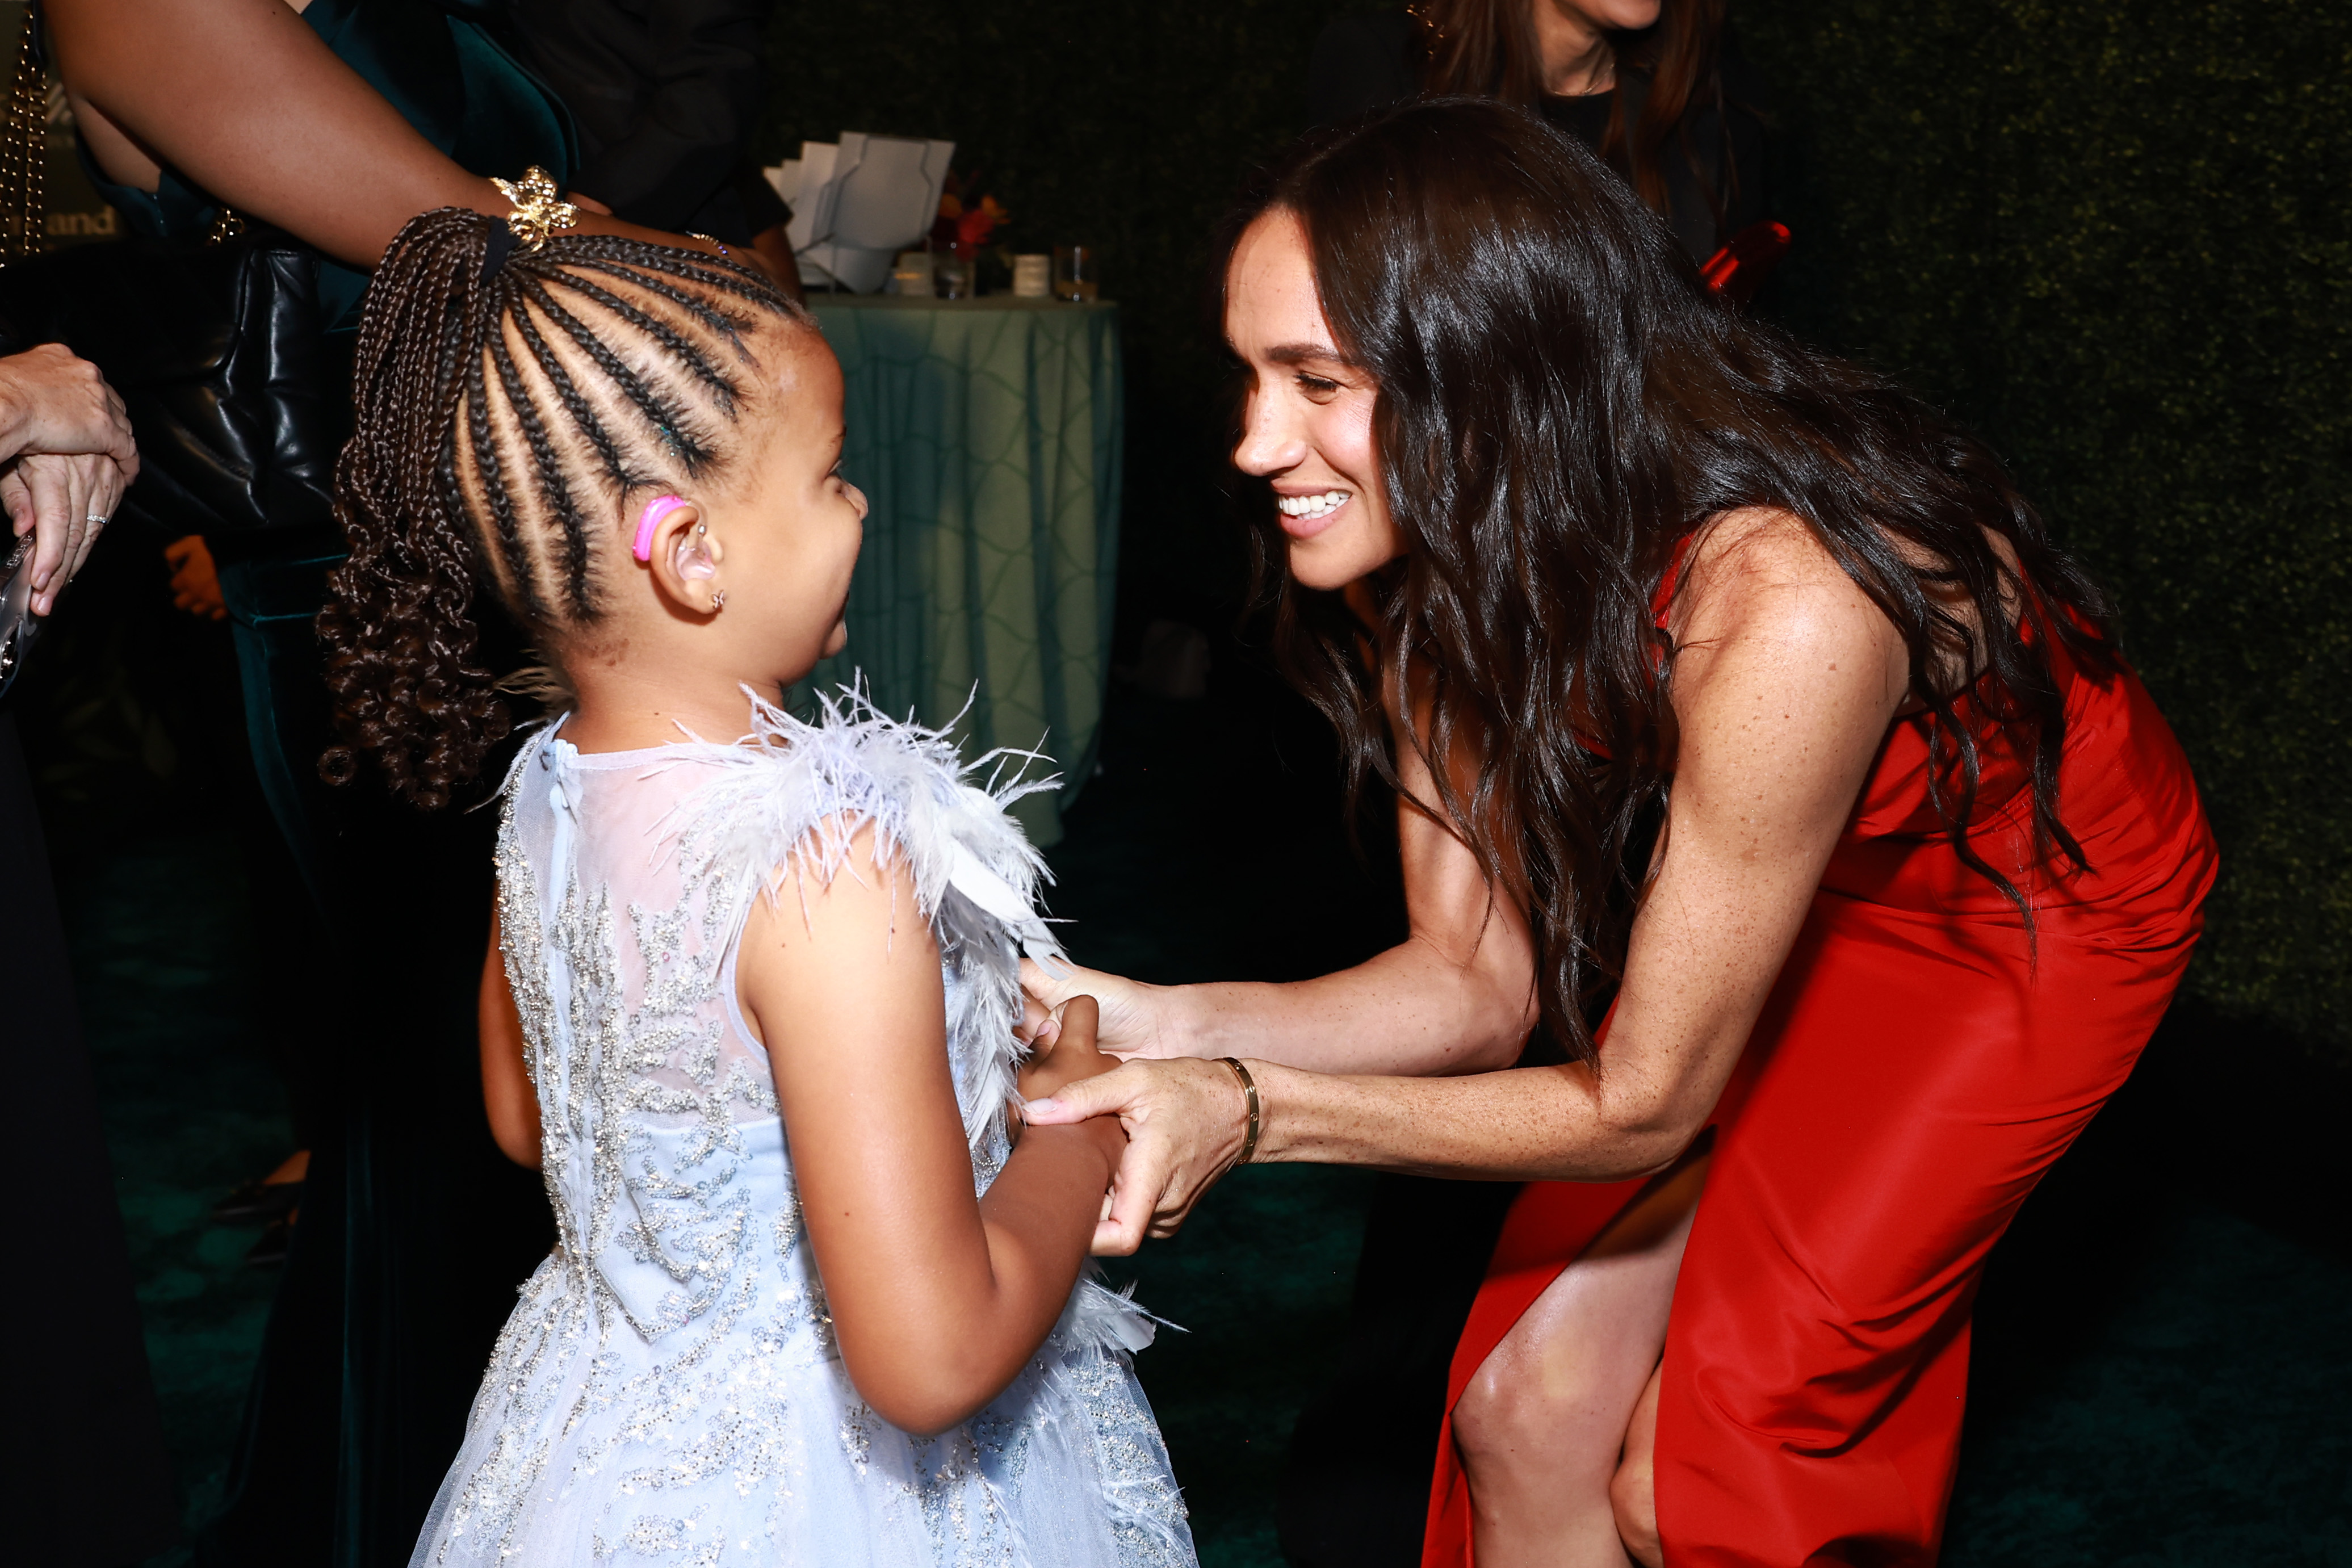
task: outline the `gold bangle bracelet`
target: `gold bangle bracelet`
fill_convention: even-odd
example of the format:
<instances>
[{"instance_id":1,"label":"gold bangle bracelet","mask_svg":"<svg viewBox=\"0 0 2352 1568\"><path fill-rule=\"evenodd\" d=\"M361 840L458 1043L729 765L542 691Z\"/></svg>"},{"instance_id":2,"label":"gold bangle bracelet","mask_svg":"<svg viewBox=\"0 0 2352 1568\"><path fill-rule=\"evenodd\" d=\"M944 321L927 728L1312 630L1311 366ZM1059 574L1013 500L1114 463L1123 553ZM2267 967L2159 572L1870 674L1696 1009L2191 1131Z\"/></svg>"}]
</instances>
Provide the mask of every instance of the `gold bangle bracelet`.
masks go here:
<instances>
[{"instance_id":1,"label":"gold bangle bracelet","mask_svg":"<svg viewBox=\"0 0 2352 1568\"><path fill-rule=\"evenodd\" d=\"M1261 1101L1259 1092L1249 1071L1239 1059L1228 1057L1218 1058L1234 1073L1244 1092L1247 1121L1244 1142L1236 1164L1250 1163L1259 1140L1261 1126Z\"/></svg>"}]
</instances>

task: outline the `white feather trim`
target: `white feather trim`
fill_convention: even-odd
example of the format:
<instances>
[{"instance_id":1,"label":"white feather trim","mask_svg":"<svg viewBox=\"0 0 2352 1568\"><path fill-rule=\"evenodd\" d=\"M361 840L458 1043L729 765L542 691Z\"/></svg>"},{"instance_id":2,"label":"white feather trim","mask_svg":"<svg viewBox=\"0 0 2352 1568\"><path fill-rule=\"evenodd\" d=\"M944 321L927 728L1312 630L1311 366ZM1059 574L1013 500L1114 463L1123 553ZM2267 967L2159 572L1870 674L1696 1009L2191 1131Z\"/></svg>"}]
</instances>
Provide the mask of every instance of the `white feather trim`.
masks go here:
<instances>
[{"instance_id":1,"label":"white feather trim","mask_svg":"<svg viewBox=\"0 0 2352 1568\"><path fill-rule=\"evenodd\" d=\"M742 907L755 889L774 900L812 876L823 886L844 867L851 838L870 826L877 855L904 866L942 954L948 980L948 1039L967 1137L985 1180L1003 1158L1005 1109L1024 1052L1012 1033L1020 1017L1019 958L1058 961L1061 950L1034 904L1050 872L1006 808L1023 796L1056 785L1055 777L976 780L983 769L1001 776L1005 762L1042 762L1035 753L999 749L967 765L945 732L883 714L860 690L844 687L836 698L820 696L818 720L811 724L751 695L752 732L734 745L697 742L678 749L720 771L682 800L665 826L685 874L738 879Z\"/></svg>"}]
</instances>

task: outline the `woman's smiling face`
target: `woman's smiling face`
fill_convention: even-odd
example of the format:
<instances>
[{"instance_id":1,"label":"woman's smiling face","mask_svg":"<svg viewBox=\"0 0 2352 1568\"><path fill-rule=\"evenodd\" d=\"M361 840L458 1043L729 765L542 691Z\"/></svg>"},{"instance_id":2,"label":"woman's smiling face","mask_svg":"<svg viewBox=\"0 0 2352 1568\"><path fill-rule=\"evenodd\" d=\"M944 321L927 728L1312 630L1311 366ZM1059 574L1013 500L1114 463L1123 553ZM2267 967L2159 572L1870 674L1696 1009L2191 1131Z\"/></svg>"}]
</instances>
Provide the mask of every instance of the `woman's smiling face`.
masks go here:
<instances>
[{"instance_id":1,"label":"woman's smiling face","mask_svg":"<svg viewBox=\"0 0 2352 1568\"><path fill-rule=\"evenodd\" d=\"M1244 428L1232 458L1241 471L1268 479L1277 499L1292 575L1304 586L1323 590L1343 588L1404 553L1405 542L1391 519L1378 465L1372 421L1378 386L1369 374L1341 359L1319 301L1305 229L1294 214L1277 207L1259 217L1244 233L1228 267L1224 328L1228 342L1250 374Z\"/></svg>"}]
</instances>

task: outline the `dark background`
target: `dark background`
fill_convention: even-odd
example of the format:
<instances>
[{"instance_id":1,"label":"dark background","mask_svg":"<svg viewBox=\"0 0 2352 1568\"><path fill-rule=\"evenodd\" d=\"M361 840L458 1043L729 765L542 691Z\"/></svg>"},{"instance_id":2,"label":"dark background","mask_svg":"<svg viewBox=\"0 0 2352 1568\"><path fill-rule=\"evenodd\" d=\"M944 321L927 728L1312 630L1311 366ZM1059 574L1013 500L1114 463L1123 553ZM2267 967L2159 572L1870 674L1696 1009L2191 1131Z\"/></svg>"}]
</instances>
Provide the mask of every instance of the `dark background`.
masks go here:
<instances>
[{"instance_id":1,"label":"dark background","mask_svg":"<svg viewBox=\"0 0 2352 1568\"><path fill-rule=\"evenodd\" d=\"M2343 511L2352 461L2352 6L2305 0L1732 0L1732 26L1773 83L1780 132L1779 207L1798 236L1776 310L1796 330L1906 377L1985 434L2121 602L2128 647L2195 763L2223 848L2223 872L2191 994L2260 1035L2352 1058L2352 814L2344 810L2352 664ZM1307 50L1333 0L1229 0L1185 6L1120 0L899 0L884 9L785 0L774 22L774 89L757 150L770 163L846 129L955 138L958 167L1013 211L1012 248L1095 243L1128 321L1130 414L1122 646L1161 614L1227 628L1241 572L1234 531L1215 496L1218 365L1198 304L1207 237L1243 171L1301 128Z\"/></svg>"},{"instance_id":2,"label":"dark background","mask_svg":"<svg viewBox=\"0 0 2352 1568\"><path fill-rule=\"evenodd\" d=\"M2352 1178L2339 1154L2352 1067L2344 700L2352 679L2340 506L2350 475L2352 5L2287 2L1731 0L1734 27L1777 88L1779 208L1798 237L1770 307L1791 328L1906 376L1984 432L2122 602L2129 648L2190 752L2224 845L2224 877L2190 987L2130 1083L2034 1196L1988 1271L1947 1555L1950 1568L2352 1563ZM1394 935L1396 883L1375 831L1360 863L1344 842L1328 736L1235 634L1242 559L1219 481L1219 360L1198 310L1207 237L1244 169L1299 130L1310 41L1348 0L782 3L761 162L846 130L955 138L958 169L1012 209L1008 249L1097 244L1125 319L1129 381L1119 648L1130 662L1150 620L1187 619L1216 639L1210 700L1179 702L1115 687L1096 776L1069 815L1053 903L1080 959L1153 981L1298 977L1350 963ZM250 786L226 628L172 613L154 546L121 539L97 557L15 701L36 754L158 1384L193 1524L215 1508L275 1275L242 1267L251 1232L205 1223L206 1205L287 1149L266 1042L287 1005L278 934L247 884L253 843L272 832ZM1332 1373L1370 1183L1361 1173L1276 1165L1237 1172L1182 1233L1114 1271L1177 1323L1139 1363L1187 1489L1207 1568L1273 1568L1276 1485L1298 1407Z\"/></svg>"},{"instance_id":3,"label":"dark background","mask_svg":"<svg viewBox=\"0 0 2352 1568\"><path fill-rule=\"evenodd\" d=\"M1902 376L1984 434L2119 601L2126 646L2191 755L2223 848L2222 878L2186 994L2126 1089L2034 1196L1993 1261L1979 1304L1969 1415L1944 1561L1958 1568L2336 1562L2352 1538L2352 1359L2346 1356L2352 1192L2338 1150L2352 1099L2352 847L2344 694L2352 689L2343 497L2352 487L2352 5L2301 0L1730 0L1732 27L1774 86L1776 205L1797 241L1767 305L1791 330ZM1010 249L1097 244L1128 329L1129 428L1119 639L1126 658L1152 617L1192 619L1219 639L1211 702L1200 710L1115 695L1097 777L1069 818L1055 903L1080 958L1153 980L1306 974L1377 946L1391 907L1383 867L1353 873L1334 819L1328 744L1234 633L1242 572L1236 529L1219 493L1219 359L1200 308L1209 236L1243 173L1301 129L1309 45L1347 0L1244 0L1185 6L1084 0L979 5L900 0L888 15L785 0L774 23L774 91L758 150L769 163L846 129L955 138L958 169L1011 208ZM1224 1183L1181 1237L1135 1259L1143 1298L1189 1327L1142 1359L1210 1564L1272 1564L1273 1490L1291 1414L1328 1375L1365 1188L1354 1173L1276 1166Z\"/></svg>"}]
</instances>

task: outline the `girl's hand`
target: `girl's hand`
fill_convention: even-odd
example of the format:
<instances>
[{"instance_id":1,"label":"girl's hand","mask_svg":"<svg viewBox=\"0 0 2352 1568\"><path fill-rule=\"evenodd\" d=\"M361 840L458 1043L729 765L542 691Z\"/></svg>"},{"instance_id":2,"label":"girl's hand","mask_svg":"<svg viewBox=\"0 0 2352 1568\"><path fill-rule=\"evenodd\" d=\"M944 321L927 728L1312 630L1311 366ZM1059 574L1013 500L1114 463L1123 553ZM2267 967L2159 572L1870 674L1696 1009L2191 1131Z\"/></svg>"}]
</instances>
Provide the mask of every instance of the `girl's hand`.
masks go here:
<instances>
[{"instance_id":1,"label":"girl's hand","mask_svg":"<svg viewBox=\"0 0 2352 1568\"><path fill-rule=\"evenodd\" d=\"M1093 998L1099 1009L1099 1049L1121 1058L1162 1058L1190 1055L1175 1042L1174 1031L1165 1026L1166 996L1172 988L1150 985L1067 963L1058 964L1059 977L1025 957L1021 967L1024 1007L1023 1022L1016 1032L1024 1041L1048 1041L1057 1026L1056 1012L1076 996Z\"/></svg>"},{"instance_id":2,"label":"girl's hand","mask_svg":"<svg viewBox=\"0 0 2352 1568\"><path fill-rule=\"evenodd\" d=\"M169 584L173 592L174 607L216 621L226 619L227 613L214 559L202 534L189 534L165 546L163 555L173 570Z\"/></svg>"},{"instance_id":3,"label":"girl's hand","mask_svg":"<svg viewBox=\"0 0 2352 1568\"><path fill-rule=\"evenodd\" d=\"M1031 1125L1069 1124L1116 1113L1129 1137L1113 1184L1108 1212L1097 1226L1091 1249L1096 1256L1131 1256L1143 1239L1173 1237L1200 1198L1239 1158L1247 1128L1246 1105L1236 1076L1221 1063L1191 1058L1163 1061L1129 1060L1113 1071L1072 1082L1049 1099L1032 1100L1024 1110Z\"/></svg>"},{"instance_id":4,"label":"girl's hand","mask_svg":"<svg viewBox=\"0 0 2352 1568\"><path fill-rule=\"evenodd\" d=\"M1082 995L1072 998L1061 1010L1051 1033L1034 1044L1032 1055L1018 1074L1018 1089L1024 1101L1050 1097L1073 1083L1114 1070L1118 1065L1117 1059L1102 1053L1097 1047L1098 1011L1095 998Z\"/></svg>"}]
</instances>

